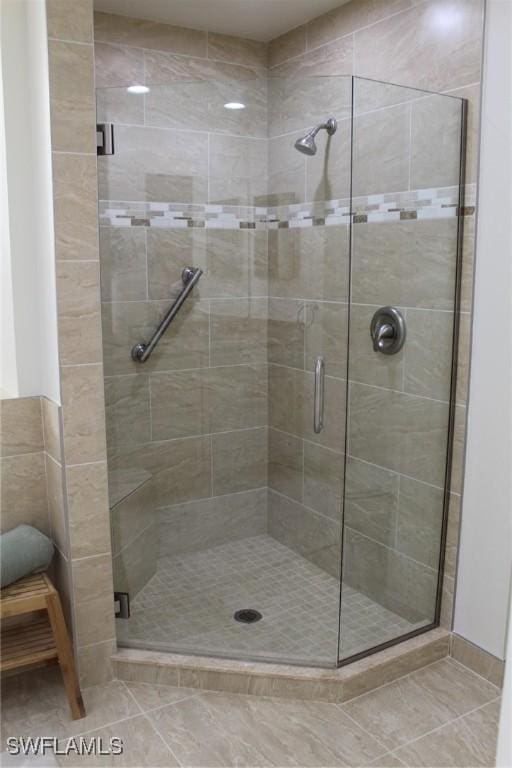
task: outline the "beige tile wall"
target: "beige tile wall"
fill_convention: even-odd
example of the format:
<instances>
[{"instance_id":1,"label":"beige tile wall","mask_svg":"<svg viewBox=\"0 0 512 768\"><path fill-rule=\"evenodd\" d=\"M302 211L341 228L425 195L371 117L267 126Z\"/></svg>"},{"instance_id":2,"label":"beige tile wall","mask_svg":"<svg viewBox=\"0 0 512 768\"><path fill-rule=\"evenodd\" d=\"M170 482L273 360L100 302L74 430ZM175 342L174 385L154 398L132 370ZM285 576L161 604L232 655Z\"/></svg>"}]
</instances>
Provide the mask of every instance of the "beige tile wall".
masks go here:
<instances>
[{"instance_id":1,"label":"beige tile wall","mask_svg":"<svg viewBox=\"0 0 512 768\"><path fill-rule=\"evenodd\" d=\"M113 508L113 523L124 543L115 543L115 584L129 584L133 595L153 572L155 548L164 555L206 546L265 530L266 494L257 490L267 485L267 357L268 273L266 232L237 230L124 229L100 227L101 282L108 447L110 471L134 477L141 469L144 486ZM267 86L266 81L266 45L252 41L152 24L99 13L95 15L96 78L99 118L116 122L116 155L99 159L99 199L175 201L254 205L266 195ZM201 267L205 274L147 365L133 363L129 352L136 341L148 338L180 288L180 274L186 265ZM150 92L142 98L126 93L126 85L135 82L150 85ZM226 101L243 101L248 109L232 113L222 107ZM133 529L134 508L143 510L144 530Z\"/></svg>"},{"instance_id":2,"label":"beige tile wall","mask_svg":"<svg viewBox=\"0 0 512 768\"><path fill-rule=\"evenodd\" d=\"M62 540L67 535L72 588L71 593L75 643L81 680L84 685L102 682L112 676L110 657L115 644L111 552L108 504L100 308L99 254L98 249L93 30L92 2L88 0L48 0L47 5L53 167L58 317L62 404L62 459L66 519L58 523Z\"/></svg>"},{"instance_id":3,"label":"beige tile wall","mask_svg":"<svg viewBox=\"0 0 512 768\"><path fill-rule=\"evenodd\" d=\"M422 593L430 615L434 588L433 570L439 549L440 500L447 407L453 292L454 223L435 221L354 227L350 363L351 379L349 449L354 456L347 466L346 563L351 582L403 613ZM311 183L318 157L301 159L291 148L298 131L331 113L343 122L350 102L332 75L350 74L468 98L468 127L467 182L476 181L483 10L482 0L446 4L440 0L354 0L269 43L270 185L278 204L342 195L344 171L339 151L337 165L329 157L329 186L320 178ZM354 194L364 194L455 184L457 156L451 151L457 140L459 115L452 101L435 98L418 100L415 92L355 83ZM451 626L460 504L470 333L474 222L471 216L465 222L464 266L461 309L455 443L442 618L443 626ZM376 359L370 347L366 355L369 319L379 305L391 303L404 309L409 332L407 348L394 358ZM278 471L270 472L270 484L293 499L300 498L300 445L292 439L275 441ZM415 569L420 591L397 604L407 567ZM381 574L390 573L388 585L370 578L379 559ZM322 75L325 88L308 86L307 75ZM433 328L437 341L434 348L428 348ZM393 411L407 419L400 428ZM270 271L275 266L270 236ZM281 337L293 335L283 324ZM389 424L375 432L385 416ZM404 435L411 437L404 451Z\"/></svg>"},{"instance_id":4,"label":"beige tile wall","mask_svg":"<svg viewBox=\"0 0 512 768\"><path fill-rule=\"evenodd\" d=\"M69 542L64 501L60 409L54 402L44 397L28 397L0 400L0 487L1 491L0 512L0 530L4 532L22 524L32 525L53 539L55 548L51 571L55 583L60 593L69 629L73 628L71 606L71 578L69 558Z\"/></svg>"}]
</instances>

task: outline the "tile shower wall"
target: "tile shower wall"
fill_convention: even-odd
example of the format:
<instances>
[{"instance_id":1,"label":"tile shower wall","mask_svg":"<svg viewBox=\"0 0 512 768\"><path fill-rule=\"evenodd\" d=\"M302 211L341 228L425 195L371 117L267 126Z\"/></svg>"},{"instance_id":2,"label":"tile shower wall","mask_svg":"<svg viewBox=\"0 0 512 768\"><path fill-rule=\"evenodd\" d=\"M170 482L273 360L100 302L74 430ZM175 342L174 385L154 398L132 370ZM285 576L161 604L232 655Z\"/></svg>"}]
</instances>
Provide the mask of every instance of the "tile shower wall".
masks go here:
<instances>
[{"instance_id":1,"label":"tile shower wall","mask_svg":"<svg viewBox=\"0 0 512 768\"><path fill-rule=\"evenodd\" d=\"M98 118L116 123L116 155L99 161L101 287L107 427L112 514L115 584L134 596L154 573L156 553L169 556L266 531L268 431L267 319L268 315L268 233L241 227L229 219L265 202L267 183L267 108L266 45L247 40L187 30L100 13L95 15L95 47ZM133 363L129 353L135 342L149 337L179 290L182 270L187 264L204 269L204 276L146 365ZM150 92L143 97L127 93L126 86L134 83L150 85ZM248 104L244 112L231 112L222 106L229 100ZM175 203L170 221L162 201ZM166 227L147 226L150 220Z\"/></svg>"},{"instance_id":2,"label":"tile shower wall","mask_svg":"<svg viewBox=\"0 0 512 768\"><path fill-rule=\"evenodd\" d=\"M443 290L452 283L452 274L439 281L441 264L436 265L435 305L423 302L410 273L401 290L396 275L408 264L392 261L393 254L403 253L403 243L416 243L418 263L424 264L424 247L442 256L443 248L453 250L455 221L375 223L370 227L354 225L354 262L351 342L358 354L351 356L350 404L351 411L350 448L347 477L346 538L347 579L387 602L408 579L419 584L427 604L432 598L438 519L432 519L431 510L438 509L442 468L423 461L416 448L436 456L436 432L446 421L446 401L448 348L426 354L424 332L427 325L448 339L453 292L444 297ZM322 183L310 184L312 160L300 160L292 152L280 151L292 143L280 134L296 129L295 115L310 111L312 99L286 101L287 82L299 81L309 73L322 75L351 74L444 93L469 99L467 171L469 215L465 219L455 444L441 623L451 626L458 532L465 421L474 240L474 208L477 159L483 4L481 0L445 2L438 0L403 0L375 3L368 0L354 0L272 41L269 47L270 76L276 78L272 91L283 108L271 124L271 141L282 160L276 172L280 203L313 200L316 188L322 192ZM379 111L356 118L355 175L355 196L453 185L453 157L445 156L441 139L428 127L433 105L427 99L410 104L371 104L371 91L366 92L366 105L359 99L356 109L361 112ZM406 309L410 334L406 361L403 353L382 364L362 352L371 316L379 304L396 303ZM407 409L409 422L417 425L415 452L389 458L384 447L369 439L382 419L392 408ZM383 273L376 275L375 247L384 248L390 285L382 285ZM373 571L395 574L386 587L369 577ZM373 136L379 140L379 151L370 153L364 145ZM371 214L374 223L379 221L380 198ZM456 124L442 118L443 133ZM338 98L337 117L343 116L343 100ZM371 185L377 179L387 181L383 189ZM396 610L414 604L411 595L404 595L407 602ZM336 180L329 180L329 189L336 188Z\"/></svg>"},{"instance_id":3,"label":"tile shower wall","mask_svg":"<svg viewBox=\"0 0 512 768\"><path fill-rule=\"evenodd\" d=\"M70 559L64 502L61 442L61 419L60 408L52 401L44 397L0 399L0 485L1 493L0 508L1 512L0 531L4 533L22 524L32 525L53 540L55 547L51 570L54 581L60 593L68 624L72 628Z\"/></svg>"},{"instance_id":4,"label":"tile shower wall","mask_svg":"<svg viewBox=\"0 0 512 768\"><path fill-rule=\"evenodd\" d=\"M112 583L112 565L108 505L100 309L94 85L93 23L92 0L46 0L47 14L54 211L57 291L58 333L62 406L60 433L60 458L63 477L63 505L55 504L56 536L65 558L61 558L62 572L66 563L71 587L69 596L74 642L82 685L104 682L112 676L111 655L115 647Z\"/></svg>"}]
</instances>

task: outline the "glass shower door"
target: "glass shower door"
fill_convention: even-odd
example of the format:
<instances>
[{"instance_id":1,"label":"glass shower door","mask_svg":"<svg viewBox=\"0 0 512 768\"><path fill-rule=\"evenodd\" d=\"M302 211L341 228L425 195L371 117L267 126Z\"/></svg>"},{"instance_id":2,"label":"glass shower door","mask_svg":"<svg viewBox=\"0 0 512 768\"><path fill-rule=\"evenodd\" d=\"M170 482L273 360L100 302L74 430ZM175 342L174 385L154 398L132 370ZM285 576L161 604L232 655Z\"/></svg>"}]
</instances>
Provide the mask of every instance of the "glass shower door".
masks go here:
<instances>
[{"instance_id":1,"label":"glass shower door","mask_svg":"<svg viewBox=\"0 0 512 768\"><path fill-rule=\"evenodd\" d=\"M352 169L353 210L348 384L349 388L343 544L343 570L340 651L341 661L435 624L438 620L447 500L447 472L454 391L452 368L457 320L457 298L459 227L459 186L461 174L463 100L354 77Z\"/></svg>"},{"instance_id":2,"label":"glass shower door","mask_svg":"<svg viewBox=\"0 0 512 768\"><path fill-rule=\"evenodd\" d=\"M350 78L273 78L230 66L231 79L177 78L164 66L146 71L146 94L130 93L125 85L97 90L98 121L114 123L114 155L99 157L100 243L104 361L115 590L129 594L131 616L117 620L118 641L123 645L187 653L335 666L337 662L341 552L341 510L345 432L347 321L349 273ZM187 266L204 271L147 361L134 360L130 350L139 342L147 343L183 288L182 273ZM306 156L293 147L296 139L331 115L340 121L336 135L318 134L316 156Z\"/></svg>"}]
</instances>

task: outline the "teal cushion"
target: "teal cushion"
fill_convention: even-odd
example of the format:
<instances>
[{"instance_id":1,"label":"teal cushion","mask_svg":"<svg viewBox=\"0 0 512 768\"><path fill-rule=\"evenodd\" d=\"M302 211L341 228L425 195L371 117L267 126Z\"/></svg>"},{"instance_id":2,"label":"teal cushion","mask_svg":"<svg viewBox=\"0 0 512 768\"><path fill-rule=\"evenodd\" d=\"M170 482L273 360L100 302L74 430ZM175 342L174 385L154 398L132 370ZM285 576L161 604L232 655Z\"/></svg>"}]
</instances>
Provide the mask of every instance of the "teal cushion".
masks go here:
<instances>
[{"instance_id":1,"label":"teal cushion","mask_svg":"<svg viewBox=\"0 0 512 768\"><path fill-rule=\"evenodd\" d=\"M46 570L50 564L53 554L53 542L46 536L34 527L27 525L20 525L0 536L0 586L3 588L25 576Z\"/></svg>"}]
</instances>

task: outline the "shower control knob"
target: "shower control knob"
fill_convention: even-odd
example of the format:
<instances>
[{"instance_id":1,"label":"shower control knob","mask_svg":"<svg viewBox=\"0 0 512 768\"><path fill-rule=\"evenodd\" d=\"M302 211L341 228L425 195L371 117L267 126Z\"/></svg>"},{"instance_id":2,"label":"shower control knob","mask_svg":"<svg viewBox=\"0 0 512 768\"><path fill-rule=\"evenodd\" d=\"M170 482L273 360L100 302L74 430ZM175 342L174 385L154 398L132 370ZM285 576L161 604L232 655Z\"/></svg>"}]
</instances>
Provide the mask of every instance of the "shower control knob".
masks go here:
<instances>
[{"instance_id":1,"label":"shower control knob","mask_svg":"<svg viewBox=\"0 0 512 768\"><path fill-rule=\"evenodd\" d=\"M387 306L381 308L376 311L372 319L370 331L373 344L374 351L389 355L395 354L403 347L406 337L406 330L405 321L399 310L391 306Z\"/></svg>"}]
</instances>

